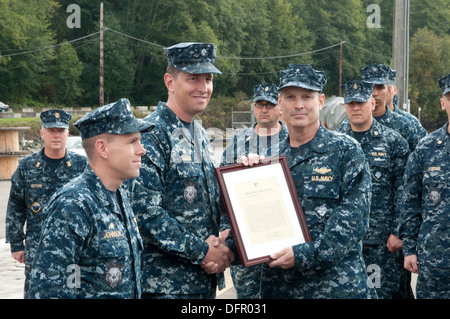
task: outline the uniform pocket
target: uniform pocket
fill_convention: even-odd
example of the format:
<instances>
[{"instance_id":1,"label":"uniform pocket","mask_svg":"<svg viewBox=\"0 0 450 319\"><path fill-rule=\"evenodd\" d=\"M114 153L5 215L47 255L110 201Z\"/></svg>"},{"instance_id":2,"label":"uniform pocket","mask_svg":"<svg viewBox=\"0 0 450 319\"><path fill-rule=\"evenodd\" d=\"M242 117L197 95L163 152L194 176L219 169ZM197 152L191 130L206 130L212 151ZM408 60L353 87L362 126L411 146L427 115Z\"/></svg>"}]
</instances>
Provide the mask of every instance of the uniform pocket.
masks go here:
<instances>
[{"instance_id":1,"label":"uniform pocket","mask_svg":"<svg viewBox=\"0 0 450 319\"><path fill-rule=\"evenodd\" d=\"M177 165L177 174L178 178L175 182L179 184L179 186L171 189L177 190L179 194L173 198L175 198L175 202L181 205L188 204L190 205L202 201L201 194L201 186L200 179L202 175L200 169L197 164L191 163L186 163Z\"/></svg>"},{"instance_id":2,"label":"uniform pocket","mask_svg":"<svg viewBox=\"0 0 450 319\"><path fill-rule=\"evenodd\" d=\"M307 197L318 198L338 200L339 196L339 181L337 176L332 175L316 174L304 175L304 196Z\"/></svg>"},{"instance_id":3,"label":"uniform pocket","mask_svg":"<svg viewBox=\"0 0 450 319\"><path fill-rule=\"evenodd\" d=\"M431 174L427 174L426 178L424 178L423 185L422 202L423 206L428 207L432 207L434 208L438 206L446 203L447 197L447 193L446 195L448 182L445 172L440 171L436 171Z\"/></svg>"}]
</instances>

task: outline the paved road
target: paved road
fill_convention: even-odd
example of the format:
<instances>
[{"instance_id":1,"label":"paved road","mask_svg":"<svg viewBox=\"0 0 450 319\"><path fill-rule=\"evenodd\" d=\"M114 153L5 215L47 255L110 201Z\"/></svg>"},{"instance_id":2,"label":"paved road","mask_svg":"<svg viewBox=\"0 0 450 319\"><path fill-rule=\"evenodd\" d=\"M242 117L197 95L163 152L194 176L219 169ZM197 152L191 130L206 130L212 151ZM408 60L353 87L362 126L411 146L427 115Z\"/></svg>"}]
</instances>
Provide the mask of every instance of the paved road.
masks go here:
<instances>
[{"instance_id":1,"label":"paved road","mask_svg":"<svg viewBox=\"0 0 450 319\"><path fill-rule=\"evenodd\" d=\"M9 244L5 244L5 225L6 209L9 196L10 186L10 181L0 181L0 299L19 299L23 298L24 272L24 265L17 262L13 259L11 257Z\"/></svg>"}]
</instances>

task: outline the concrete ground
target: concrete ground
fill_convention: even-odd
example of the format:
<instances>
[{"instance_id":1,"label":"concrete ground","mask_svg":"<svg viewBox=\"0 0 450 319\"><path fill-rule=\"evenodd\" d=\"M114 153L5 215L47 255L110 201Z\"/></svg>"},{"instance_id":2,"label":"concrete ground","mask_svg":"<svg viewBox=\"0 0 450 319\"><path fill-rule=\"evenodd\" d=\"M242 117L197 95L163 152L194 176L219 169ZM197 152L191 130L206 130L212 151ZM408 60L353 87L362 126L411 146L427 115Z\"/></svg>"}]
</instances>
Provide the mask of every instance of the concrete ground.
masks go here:
<instances>
[{"instance_id":1,"label":"concrete ground","mask_svg":"<svg viewBox=\"0 0 450 319\"><path fill-rule=\"evenodd\" d=\"M24 274L24 265L16 261L11 257L9 244L5 244L5 223L6 211L10 188L10 181L0 181L0 299L19 299L23 298Z\"/></svg>"}]
</instances>

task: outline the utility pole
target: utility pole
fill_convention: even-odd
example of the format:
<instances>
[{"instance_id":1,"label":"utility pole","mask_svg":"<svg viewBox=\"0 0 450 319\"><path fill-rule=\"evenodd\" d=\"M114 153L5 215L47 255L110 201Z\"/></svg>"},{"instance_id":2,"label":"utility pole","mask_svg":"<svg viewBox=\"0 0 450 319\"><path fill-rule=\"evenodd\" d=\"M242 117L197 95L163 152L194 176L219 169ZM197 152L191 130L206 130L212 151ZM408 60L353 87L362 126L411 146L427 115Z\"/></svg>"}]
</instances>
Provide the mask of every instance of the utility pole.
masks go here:
<instances>
[{"instance_id":1,"label":"utility pole","mask_svg":"<svg viewBox=\"0 0 450 319\"><path fill-rule=\"evenodd\" d=\"M397 70L396 84L398 89L398 105L400 109L403 109L409 112L410 110L408 97L409 51L409 24L410 4L410 0L395 0L394 17L393 48L393 69Z\"/></svg>"},{"instance_id":2,"label":"utility pole","mask_svg":"<svg viewBox=\"0 0 450 319\"><path fill-rule=\"evenodd\" d=\"M341 92L342 78L342 40L340 40L340 51L339 68L339 96L341 96Z\"/></svg>"},{"instance_id":3,"label":"utility pole","mask_svg":"<svg viewBox=\"0 0 450 319\"><path fill-rule=\"evenodd\" d=\"M100 87L99 102L100 106L104 106L104 49L103 45L104 40L103 33L103 4L101 1L100 6L100 77L99 81Z\"/></svg>"}]
</instances>

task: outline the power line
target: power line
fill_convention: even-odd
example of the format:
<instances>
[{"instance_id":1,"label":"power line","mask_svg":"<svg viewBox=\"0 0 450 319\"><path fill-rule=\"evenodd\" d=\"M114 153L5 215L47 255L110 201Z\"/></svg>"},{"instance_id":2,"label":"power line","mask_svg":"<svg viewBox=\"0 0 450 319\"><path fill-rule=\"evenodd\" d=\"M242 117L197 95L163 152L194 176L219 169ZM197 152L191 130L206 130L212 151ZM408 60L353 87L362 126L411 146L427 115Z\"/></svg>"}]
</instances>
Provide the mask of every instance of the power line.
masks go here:
<instances>
[{"instance_id":1,"label":"power line","mask_svg":"<svg viewBox=\"0 0 450 319\"><path fill-rule=\"evenodd\" d=\"M96 35L100 33L100 31L93 33L76 39L57 44L53 45L40 47L27 51L16 53L5 55L0 55L0 58L15 56L27 54L36 52L46 50L57 47L65 45L82 40Z\"/></svg>"},{"instance_id":2,"label":"power line","mask_svg":"<svg viewBox=\"0 0 450 319\"><path fill-rule=\"evenodd\" d=\"M160 48L164 48L164 46L151 42L141 39L128 35L118 31L114 30L110 28L105 27L104 30L105 31L111 31L118 34L135 40L138 41L155 46L159 47Z\"/></svg>"},{"instance_id":3,"label":"power line","mask_svg":"<svg viewBox=\"0 0 450 319\"><path fill-rule=\"evenodd\" d=\"M218 55L217 58L225 59L238 60L266 60L277 59L290 58L313 54L330 49L336 47L341 44L339 43L325 47L310 51L299 53L292 54L288 55L272 56L262 57L253 57L231 56L222 56ZM68 44L76 42L96 35L100 33L100 31L93 33L76 39L53 45L34 48L27 51L16 53L9 54L5 55L0 55L0 58L4 57L8 57L21 55L28 54L57 47ZM103 31L110 31L119 35L147 44L160 48L165 48L162 45L135 37L115 30L104 26ZM348 44L359 49L370 53L376 55L386 58L390 59L391 57L380 54L369 50L351 43L347 41L343 41L342 44ZM8 49L4 50L0 50L1 51L13 51L13 49L9 50Z\"/></svg>"},{"instance_id":4,"label":"power line","mask_svg":"<svg viewBox=\"0 0 450 319\"><path fill-rule=\"evenodd\" d=\"M361 47L356 45L349 42L344 42L350 44L352 46L364 51L371 53L371 54L380 56L386 58L390 59L393 57L386 56L382 54L377 53Z\"/></svg>"},{"instance_id":5,"label":"power line","mask_svg":"<svg viewBox=\"0 0 450 319\"><path fill-rule=\"evenodd\" d=\"M340 43L339 43L327 47L311 51L300 53L282 56L261 57L239 57L221 56L217 56L217 58L231 59L244 60L259 60L274 59L278 59L296 57L310 54L326 50L340 45ZM344 44L347 41L343 41Z\"/></svg>"}]
</instances>

